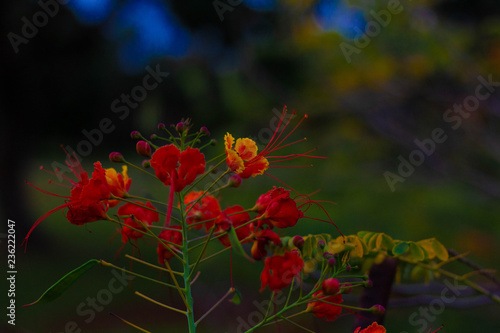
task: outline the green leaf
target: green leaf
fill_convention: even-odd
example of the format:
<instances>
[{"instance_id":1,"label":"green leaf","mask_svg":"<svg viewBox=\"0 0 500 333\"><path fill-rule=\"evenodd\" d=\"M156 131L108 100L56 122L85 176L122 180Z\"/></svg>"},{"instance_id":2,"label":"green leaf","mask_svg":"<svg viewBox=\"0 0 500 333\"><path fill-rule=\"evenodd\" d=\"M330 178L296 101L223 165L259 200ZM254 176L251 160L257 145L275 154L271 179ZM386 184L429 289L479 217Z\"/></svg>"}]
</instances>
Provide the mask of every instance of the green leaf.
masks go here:
<instances>
[{"instance_id":1,"label":"green leaf","mask_svg":"<svg viewBox=\"0 0 500 333\"><path fill-rule=\"evenodd\" d=\"M234 296L228 301L240 306L242 300L242 296L239 290L238 289L234 289Z\"/></svg>"},{"instance_id":2,"label":"green leaf","mask_svg":"<svg viewBox=\"0 0 500 333\"><path fill-rule=\"evenodd\" d=\"M401 241L395 245L392 250L392 253L396 256L404 254L407 250L408 250L409 246L408 242Z\"/></svg>"},{"instance_id":3,"label":"green leaf","mask_svg":"<svg viewBox=\"0 0 500 333\"><path fill-rule=\"evenodd\" d=\"M246 254L237 236L235 229L231 227L229 231L228 230L228 235L233 248L240 254L247 259L252 262L255 262L255 260Z\"/></svg>"},{"instance_id":4,"label":"green leaf","mask_svg":"<svg viewBox=\"0 0 500 333\"><path fill-rule=\"evenodd\" d=\"M425 254L421 246L411 241L409 246L412 259L416 260L417 261L423 261L425 258Z\"/></svg>"},{"instance_id":5,"label":"green leaf","mask_svg":"<svg viewBox=\"0 0 500 333\"><path fill-rule=\"evenodd\" d=\"M438 240L434 239L432 241L432 247L436 255L439 259L443 261L447 261L449 259L449 255L447 250Z\"/></svg>"},{"instance_id":6,"label":"green leaf","mask_svg":"<svg viewBox=\"0 0 500 333\"><path fill-rule=\"evenodd\" d=\"M101 261L95 259L91 259L84 264L75 269L68 273L43 293L39 299L29 304L23 305L23 307L30 306L35 304L49 302L54 300L60 296L78 279L86 272Z\"/></svg>"}]
</instances>

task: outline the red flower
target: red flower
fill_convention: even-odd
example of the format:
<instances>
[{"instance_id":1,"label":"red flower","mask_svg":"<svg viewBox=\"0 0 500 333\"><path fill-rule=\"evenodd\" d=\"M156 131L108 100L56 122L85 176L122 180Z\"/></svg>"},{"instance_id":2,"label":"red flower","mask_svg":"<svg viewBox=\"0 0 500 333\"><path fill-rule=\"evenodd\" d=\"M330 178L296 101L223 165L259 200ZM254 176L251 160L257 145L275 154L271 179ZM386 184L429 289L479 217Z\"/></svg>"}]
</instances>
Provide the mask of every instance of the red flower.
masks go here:
<instances>
[{"instance_id":1,"label":"red flower","mask_svg":"<svg viewBox=\"0 0 500 333\"><path fill-rule=\"evenodd\" d=\"M179 249L182 243L182 236L181 230L181 226L174 226L169 229L166 229L161 232L158 237L163 240L164 240L173 244L163 245L165 244L159 242L157 249L158 258L160 264L164 266L166 261L170 260L174 255L172 251L176 250L168 250L167 246L171 249L175 248ZM175 228L177 230L171 230ZM177 246L173 245L174 244L177 244Z\"/></svg>"},{"instance_id":2,"label":"red flower","mask_svg":"<svg viewBox=\"0 0 500 333\"><path fill-rule=\"evenodd\" d=\"M294 277L300 273L304 266L304 264L297 251L293 251L291 252L285 252L284 256L277 255L266 258L264 270L261 274L261 292L263 291L266 285L268 285L271 291L277 292L290 285Z\"/></svg>"},{"instance_id":3,"label":"red flower","mask_svg":"<svg viewBox=\"0 0 500 333\"><path fill-rule=\"evenodd\" d=\"M153 222L159 222L159 214L156 212L149 209L157 209L148 201L145 206L143 203L136 201L137 204L127 203L118 209L118 215L124 216L129 215L134 217L127 217L123 219L124 223L129 226L139 230L146 231L146 229L138 222L135 220L139 220L148 225L152 225ZM127 242L129 238L133 240L140 238L143 234L133 229L125 227L122 227L121 234L122 232L122 242Z\"/></svg>"},{"instance_id":4,"label":"red flower","mask_svg":"<svg viewBox=\"0 0 500 333\"><path fill-rule=\"evenodd\" d=\"M258 231L254 234L255 240L252 246L251 251L252 257L256 260L260 260L266 256L267 254L265 247L269 242L273 242L275 245L280 246L281 244L281 240L279 236L273 231L269 229L265 229Z\"/></svg>"},{"instance_id":5,"label":"red flower","mask_svg":"<svg viewBox=\"0 0 500 333\"><path fill-rule=\"evenodd\" d=\"M295 225L302 216L303 218L303 213L297 206L296 202L290 198L290 191L282 188L277 188L275 187L265 194L260 196L255 206L263 219L260 223L269 223L276 227L281 228L291 227Z\"/></svg>"},{"instance_id":6,"label":"red flower","mask_svg":"<svg viewBox=\"0 0 500 333\"><path fill-rule=\"evenodd\" d=\"M238 205L234 205L225 209L218 217L215 221L215 223L218 227L216 231L219 232L223 232L228 231L231 226L235 229L238 240L242 241L250 236L252 227L252 222L242 227L236 228L250 221L250 216L247 212L243 212L244 208ZM226 235L218 238L221 243L226 247L230 247L231 245L229 237Z\"/></svg>"},{"instance_id":7,"label":"red flower","mask_svg":"<svg viewBox=\"0 0 500 333\"><path fill-rule=\"evenodd\" d=\"M361 328L362 327L355 328L357 329L353 332L356 333L386 333L386 329L381 325L377 325L379 324L377 322L373 322L372 324L364 329L360 330Z\"/></svg>"},{"instance_id":8,"label":"red flower","mask_svg":"<svg viewBox=\"0 0 500 333\"><path fill-rule=\"evenodd\" d=\"M203 174L205 170L205 159L203 154L198 149L194 149L189 147L185 150L181 152L175 145L171 144L158 148L154 153L150 161L151 165L155 170L156 176L167 186L173 185L174 192L179 192L194 181L198 175Z\"/></svg>"},{"instance_id":9,"label":"red flower","mask_svg":"<svg viewBox=\"0 0 500 333\"><path fill-rule=\"evenodd\" d=\"M201 196L205 192L201 191L196 192L191 192L186 195L183 202L187 205L185 211L189 213L186 219L188 224L190 224L207 220L211 220L205 223L205 227L207 231L214 225L214 221L216 217L220 214L221 210L218 200L214 197L210 195L204 196L201 200L194 204ZM198 230L202 228L202 224L201 223L194 226L194 228Z\"/></svg>"},{"instance_id":10,"label":"red flower","mask_svg":"<svg viewBox=\"0 0 500 333\"><path fill-rule=\"evenodd\" d=\"M72 156L66 153L69 159L66 163L78 180L77 182L67 177L64 178L72 184L71 195L68 197L57 195L38 189L44 193L68 199L66 203L51 210L40 217L33 225L24 240L25 243L36 226L53 213L64 208L68 208L66 216L70 223L78 225L96 221L109 219L106 213L110 206L109 201L112 190L106 177L106 170L103 169L100 162L94 163L94 172L89 180L87 172L85 172L76 156Z\"/></svg>"},{"instance_id":11,"label":"red flower","mask_svg":"<svg viewBox=\"0 0 500 333\"><path fill-rule=\"evenodd\" d=\"M321 299L314 302L308 304L308 310L312 312L317 318L323 319L327 321L332 321L336 319L340 315L342 308L333 304L328 303L334 303L338 304L342 303L342 295L340 294L328 297L324 295L322 291L318 291L313 294L314 297Z\"/></svg>"}]
</instances>

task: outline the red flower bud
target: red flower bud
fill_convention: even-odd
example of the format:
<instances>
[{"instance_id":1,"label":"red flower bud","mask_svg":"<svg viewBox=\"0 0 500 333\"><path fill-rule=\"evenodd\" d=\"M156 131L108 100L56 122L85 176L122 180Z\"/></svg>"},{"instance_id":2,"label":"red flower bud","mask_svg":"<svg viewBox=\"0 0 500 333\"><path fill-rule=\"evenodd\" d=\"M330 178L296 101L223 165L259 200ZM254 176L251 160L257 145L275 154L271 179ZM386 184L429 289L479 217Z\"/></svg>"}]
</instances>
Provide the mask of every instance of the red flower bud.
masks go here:
<instances>
[{"instance_id":1,"label":"red flower bud","mask_svg":"<svg viewBox=\"0 0 500 333\"><path fill-rule=\"evenodd\" d=\"M385 312L385 308L382 306L378 304L374 305L368 310L372 313L379 316L384 314Z\"/></svg>"},{"instance_id":2,"label":"red flower bud","mask_svg":"<svg viewBox=\"0 0 500 333\"><path fill-rule=\"evenodd\" d=\"M329 279L325 279L322 283L322 288L323 294L328 295L334 295L338 293L340 289L340 285L338 280L334 278L327 278Z\"/></svg>"},{"instance_id":3,"label":"red flower bud","mask_svg":"<svg viewBox=\"0 0 500 333\"><path fill-rule=\"evenodd\" d=\"M143 140L139 141L138 141L136 145L136 150L138 153L139 154L145 157L151 157L151 146L145 141L141 141Z\"/></svg>"},{"instance_id":4,"label":"red flower bud","mask_svg":"<svg viewBox=\"0 0 500 333\"><path fill-rule=\"evenodd\" d=\"M109 154L109 158L111 162L117 163L121 163L125 162L124 158L122 154L118 152L113 152Z\"/></svg>"},{"instance_id":5,"label":"red flower bud","mask_svg":"<svg viewBox=\"0 0 500 333\"><path fill-rule=\"evenodd\" d=\"M141 137L141 133L138 131L132 131L130 135L132 139L140 139Z\"/></svg>"},{"instance_id":6,"label":"red flower bud","mask_svg":"<svg viewBox=\"0 0 500 333\"><path fill-rule=\"evenodd\" d=\"M179 122L175 127L177 131L177 132L182 133L184 131L185 127L184 123L183 122Z\"/></svg>"},{"instance_id":7,"label":"red flower bud","mask_svg":"<svg viewBox=\"0 0 500 333\"><path fill-rule=\"evenodd\" d=\"M240 186L242 182L242 180L240 176L236 174L235 174L230 177L228 182L229 184L229 186L234 187L236 188Z\"/></svg>"},{"instance_id":8,"label":"red flower bud","mask_svg":"<svg viewBox=\"0 0 500 333\"><path fill-rule=\"evenodd\" d=\"M299 235L297 235L293 237L293 241L292 241L294 246L296 246L299 250L303 250L302 249L304 245L305 241L303 237Z\"/></svg>"},{"instance_id":9,"label":"red flower bud","mask_svg":"<svg viewBox=\"0 0 500 333\"><path fill-rule=\"evenodd\" d=\"M200 133L203 135L208 135L206 136L210 135L210 133L207 128L208 127L203 126L202 128L201 126Z\"/></svg>"}]
</instances>

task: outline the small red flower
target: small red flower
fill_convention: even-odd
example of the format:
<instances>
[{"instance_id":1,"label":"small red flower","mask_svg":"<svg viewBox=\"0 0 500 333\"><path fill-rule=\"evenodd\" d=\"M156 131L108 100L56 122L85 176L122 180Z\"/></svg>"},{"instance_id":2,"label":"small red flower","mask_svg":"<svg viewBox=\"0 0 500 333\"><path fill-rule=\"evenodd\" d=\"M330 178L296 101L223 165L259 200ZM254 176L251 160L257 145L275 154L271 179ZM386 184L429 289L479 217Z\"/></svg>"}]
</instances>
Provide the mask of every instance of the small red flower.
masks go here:
<instances>
[{"instance_id":1,"label":"small red flower","mask_svg":"<svg viewBox=\"0 0 500 333\"><path fill-rule=\"evenodd\" d=\"M311 312L318 318L323 319L327 321L333 321L341 314L342 308L333 304L328 303L334 303L338 304L342 303L342 295L340 294L328 297L324 295L322 291L318 291L313 294L314 297L321 299L314 302L309 303L307 308Z\"/></svg>"},{"instance_id":2,"label":"small red flower","mask_svg":"<svg viewBox=\"0 0 500 333\"><path fill-rule=\"evenodd\" d=\"M261 213L262 223L272 224L274 226L280 228L293 227L298 221L298 220L304 216L303 212L298 208L296 202L290 198L290 191L283 188L277 188L275 187L265 194L260 196L255 206L258 212Z\"/></svg>"},{"instance_id":3,"label":"small red flower","mask_svg":"<svg viewBox=\"0 0 500 333\"><path fill-rule=\"evenodd\" d=\"M146 229L138 222L135 220L139 220L148 225L152 225L153 222L159 222L159 214L151 209L157 210L149 201L146 204L136 201L137 204L127 203L118 209L118 215L123 216L131 216L123 219L124 223L129 226L139 230L146 231ZM143 236L143 234L133 229L125 227L122 227L121 234L122 232L122 242L126 242L130 239L135 240Z\"/></svg>"},{"instance_id":4,"label":"small red flower","mask_svg":"<svg viewBox=\"0 0 500 333\"><path fill-rule=\"evenodd\" d=\"M198 149L194 149L189 147L185 150L181 152L175 145L171 144L158 148L153 154L150 162L155 171L157 178L167 186L173 185L174 192L179 192L194 181L198 175L203 174L205 170L205 157Z\"/></svg>"},{"instance_id":5,"label":"small red flower","mask_svg":"<svg viewBox=\"0 0 500 333\"><path fill-rule=\"evenodd\" d=\"M157 249L158 258L160 265L164 266L166 261L170 260L174 255L172 251L173 248L179 249L182 243L182 235L180 226L174 226L169 229L166 229L161 232L158 237L163 240L164 240L174 244L165 245L163 243L159 243ZM170 250L166 247L170 247Z\"/></svg>"},{"instance_id":6,"label":"small red flower","mask_svg":"<svg viewBox=\"0 0 500 333\"><path fill-rule=\"evenodd\" d=\"M355 328L357 329L353 332L356 333L386 333L386 329L381 325L377 325L379 324L377 322L373 322L372 324L364 329L360 330L361 328L362 327Z\"/></svg>"},{"instance_id":7,"label":"small red flower","mask_svg":"<svg viewBox=\"0 0 500 333\"><path fill-rule=\"evenodd\" d=\"M284 256L277 255L266 258L264 269L261 274L261 287L260 291L262 292L267 284L271 291L277 292L290 285L294 277L298 275L304 267L304 263L296 250L291 252L285 252Z\"/></svg>"},{"instance_id":8,"label":"small red flower","mask_svg":"<svg viewBox=\"0 0 500 333\"><path fill-rule=\"evenodd\" d=\"M218 227L216 231L219 232L223 232L228 231L231 226L235 229L238 240L242 241L250 236L253 225L250 223L242 227L238 228L240 226L250 221L250 216L247 212L243 212L244 208L238 205L234 205L225 209L218 217L215 221L215 223ZM231 245L229 237L226 235L218 238L221 243L226 247L230 247Z\"/></svg>"},{"instance_id":9,"label":"small red flower","mask_svg":"<svg viewBox=\"0 0 500 333\"><path fill-rule=\"evenodd\" d=\"M269 229L258 230L254 235L255 239L253 244L251 250L252 257L256 260L260 260L266 256L267 254L265 247L269 242L273 242L276 246L281 246L281 240L279 236L273 231Z\"/></svg>"},{"instance_id":10,"label":"small red flower","mask_svg":"<svg viewBox=\"0 0 500 333\"><path fill-rule=\"evenodd\" d=\"M203 195L204 191L194 191L187 194L184 199L184 203L187 205L185 211L189 213L186 219L188 224L210 220L205 223L205 227L207 231L214 225L215 218L221 213L221 209L218 200L214 197L210 195L205 196L195 204L194 203ZM202 228L202 224L201 223L194 226L194 228L198 230Z\"/></svg>"}]
</instances>

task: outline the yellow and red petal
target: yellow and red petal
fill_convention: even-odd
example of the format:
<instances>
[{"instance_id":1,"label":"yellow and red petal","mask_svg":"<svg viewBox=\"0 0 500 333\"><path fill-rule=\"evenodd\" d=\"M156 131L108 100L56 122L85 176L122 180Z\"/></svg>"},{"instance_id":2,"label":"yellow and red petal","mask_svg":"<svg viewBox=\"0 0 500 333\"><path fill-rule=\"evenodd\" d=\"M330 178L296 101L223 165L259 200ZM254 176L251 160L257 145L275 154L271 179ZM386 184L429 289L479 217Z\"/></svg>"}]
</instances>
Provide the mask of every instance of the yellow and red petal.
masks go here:
<instances>
[{"instance_id":1,"label":"yellow and red petal","mask_svg":"<svg viewBox=\"0 0 500 333\"><path fill-rule=\"evenodd\" d=\"M231 150L234 143L234 138L230 133L226 133L226 135L224 137L225 143L225 147L226 151L229 150Z\"/></svg>"},{"instance_id":2,"label":"yellow and red petal","mask_svg":"<svg viewBox=\"0 0 500 333\"><path fill-rule=\"evenodd\" d=\"M253 159L250 161L244 163L244 168L242 172L237 172L240 177L245 179L250 177L254 177L258 175L262 175L268 168L269 167L269 163L267 159L261 156L257 156L257 157Z\"/></svg>"},{"instance_id":3,"label":"yellow and red petal","mask_svg":"<svg viewBox=\"0 0 500 333\"><path fill-rule=\"evenodd\" d=\"M245 168L243 159L233 150L227 150L226 153L227 157L226 158L226 162L230 170L238 174L239 174L244 171Z\"/></svg>"},{"instance_id":4,"label":"yellow and red petal","mask_svg":"<svg viewBox=\"0 0 500 333\"><path fill-rule=\"evenodd\" d=\"M238 154L244 161L249 161L257 156L258 147L254 141L248 138L240 138L236 140L235 149L234 149Z\"/></svg>"}]
</instances>

